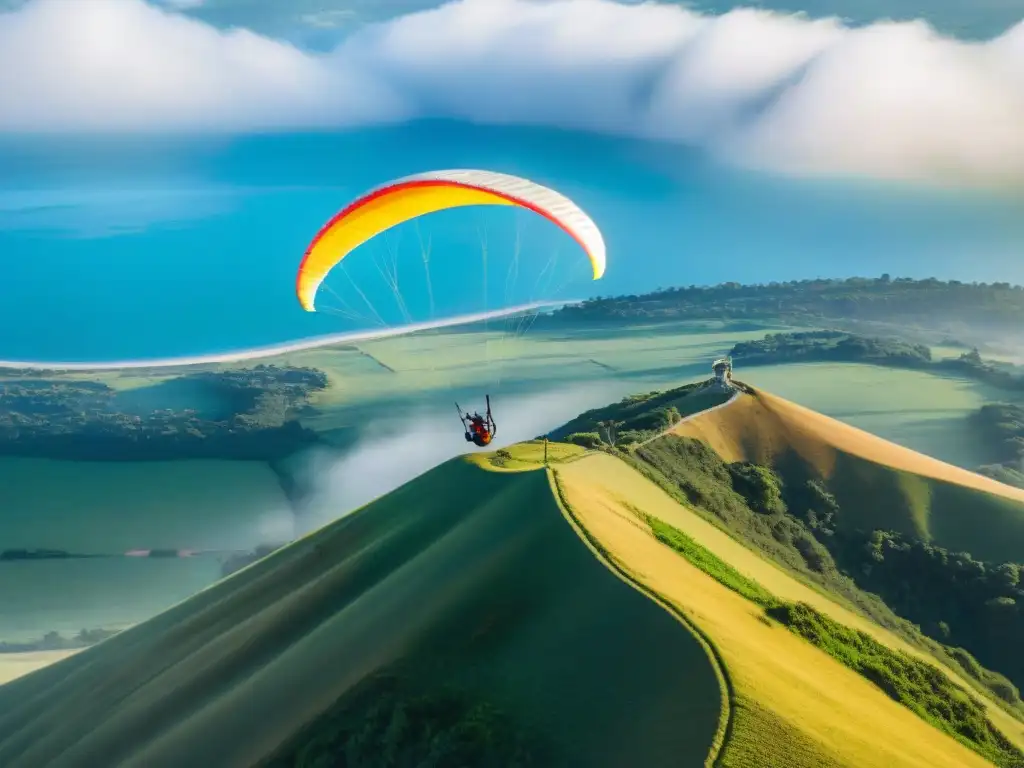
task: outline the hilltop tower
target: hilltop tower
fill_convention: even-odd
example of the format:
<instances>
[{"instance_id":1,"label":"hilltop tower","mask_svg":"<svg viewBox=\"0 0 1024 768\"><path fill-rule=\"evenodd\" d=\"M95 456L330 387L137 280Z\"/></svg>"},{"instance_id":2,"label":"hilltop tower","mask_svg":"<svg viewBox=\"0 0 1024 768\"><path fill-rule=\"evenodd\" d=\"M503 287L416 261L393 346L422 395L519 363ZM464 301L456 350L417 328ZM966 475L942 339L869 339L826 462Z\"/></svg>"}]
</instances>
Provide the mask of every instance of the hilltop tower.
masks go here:
<instances>
[{"instance_id":1,"label":"hilltop tower","mask_svg":"<svg viewBox=\"0 0 1024 768\"><path fill-rule=\"evenodd\" d=\"M732 367L731 358L726 357L715 360L712 365L714 376L713 385L719 389L728 390L733 389L732 380Z\"/></svg>"}]
</instances>

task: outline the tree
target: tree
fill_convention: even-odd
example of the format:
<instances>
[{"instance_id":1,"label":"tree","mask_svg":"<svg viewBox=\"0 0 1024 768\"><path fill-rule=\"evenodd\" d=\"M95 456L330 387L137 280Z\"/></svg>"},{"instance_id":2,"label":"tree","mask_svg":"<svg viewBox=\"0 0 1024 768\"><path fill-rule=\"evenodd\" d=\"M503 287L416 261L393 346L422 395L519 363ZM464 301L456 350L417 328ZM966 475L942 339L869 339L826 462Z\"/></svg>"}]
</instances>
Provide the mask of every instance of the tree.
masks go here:
<instances>
[{"instance_id":1,"label":"tree","mask_svg":"<svg viewBox=\"0 0 1024 768\"><path fill-rule=\"evenodd\" d=\"M734 489L748 500L751 508L760 513L769 515L780 514L786 512L786 506L782 497L780 480L770 468L754 464L746 463L737 463L729 466L729 471L732 477Z\"/></svg>"},{"instance_id":2,"label":"tree","mask_svg":"<svg viewBox=\"0 0 1024 768\"><path fill-rule=\"evenodd\" d=\"M996 568L993 575L994 585L1001 591L1005 593L1015 589L1020 582L1020 566L1013 563L1004 563Z\"/></svg>"},{"instance_id":3,"label":"tree","mask_svg":"<svg viewBox=\"0 0 1024 768\"><path fill-rule=\"evenodd\" d=\"M624 423L623 421L609 420L604 421L598 421L597 426L605 431L606 441L609 445L614 446L616 445L617 437L617 431Z\"/></svg>"}]
</instances>

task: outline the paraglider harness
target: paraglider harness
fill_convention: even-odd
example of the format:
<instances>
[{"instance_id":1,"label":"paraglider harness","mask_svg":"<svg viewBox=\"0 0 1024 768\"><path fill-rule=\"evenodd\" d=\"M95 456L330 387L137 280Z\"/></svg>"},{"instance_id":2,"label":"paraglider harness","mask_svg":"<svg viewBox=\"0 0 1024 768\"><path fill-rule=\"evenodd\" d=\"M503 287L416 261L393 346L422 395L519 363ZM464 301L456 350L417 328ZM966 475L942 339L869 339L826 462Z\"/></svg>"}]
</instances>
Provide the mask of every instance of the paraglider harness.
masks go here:
<instances>
[{"instance_id":1,"label":"paraglider harness","mask_svg":"<svg viewBox=\"0 0 1024 768\"><path fill-rule=\"evenodd\" d=\"M489 395L486 395L486 413L483 417L477 413L470 415L468 411L464 414L456 401L456 407L465 431L464 436L466 441L474 443L477 447L485 447L489 445L496 433L496 426L491 411Z\"/></svg>"}]
</instances>

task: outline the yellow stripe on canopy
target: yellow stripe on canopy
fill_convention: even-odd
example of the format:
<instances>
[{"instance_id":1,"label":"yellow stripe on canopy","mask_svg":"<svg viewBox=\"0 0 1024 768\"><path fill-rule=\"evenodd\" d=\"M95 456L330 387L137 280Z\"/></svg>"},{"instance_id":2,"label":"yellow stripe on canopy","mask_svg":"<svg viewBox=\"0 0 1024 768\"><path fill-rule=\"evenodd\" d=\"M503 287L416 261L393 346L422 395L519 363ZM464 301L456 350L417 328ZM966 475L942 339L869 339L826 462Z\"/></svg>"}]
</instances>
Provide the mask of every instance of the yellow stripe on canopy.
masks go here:
<instances>
[{"instance_id":1,"label":"yellow stripe on canopy","mask_svg":"<svg viewBox=\"0 0 1024 768\"><path fill-rule=\"evenodd\" d=\"M341 215L327 227L313 243L299 272L297 289L300 302L307 311L314 311L314 301L317 290L329 271L351 251L389 228L423 215L451 208L478 205L518 205L514 201L487 190L449 184L437 184L393 188L352 210Z\"/></svg>"},{"instance_id":2,"label":"yellow stripe on canopy","mask_svg":"<svg viewBox=\"0 0 1024 768\"><path fill-rule=\"evenodd\" d=\"M299 268L296 287L299 300L304 309L313 312L317 290L330 270L356 248L386 230L422 215L453 208L481 205L519 206L533 211L553 222L574 238L583 249L591 262L594 280L603 276L606 263L606 249L601 233L594 221L571 200L560 193L524 178L491 171L463 169L436 171L408 176L386 184L357 199L329 221L311 243Z\"/></svg>"}]
</instances>

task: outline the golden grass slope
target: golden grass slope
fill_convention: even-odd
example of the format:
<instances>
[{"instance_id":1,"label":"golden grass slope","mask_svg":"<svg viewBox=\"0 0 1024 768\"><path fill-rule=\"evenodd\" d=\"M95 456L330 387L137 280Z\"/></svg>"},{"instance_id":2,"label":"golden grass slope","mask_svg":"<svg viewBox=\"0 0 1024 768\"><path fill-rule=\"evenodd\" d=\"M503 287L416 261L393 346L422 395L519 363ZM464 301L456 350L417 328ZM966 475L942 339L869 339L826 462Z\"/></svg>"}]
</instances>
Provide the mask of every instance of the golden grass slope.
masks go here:
<instances>
[{"instance_id":1,"label":"golden grass slope","mask_svg":"<svg viewBox=\"0 0 1024 768\"><path fill-rule=\"evenodd\" d=\"M806 602L848 626L867 631L891 647L912 651L900 639L808 588L682 506L626 464L611 456L595 454L555 469L563 492L579 522L626 574L671 603L706 634L721 655L733 688L734 708L721 763L727 766L787 765L794 768L824 766L985 766L984 760L886 696L879 688L797 636L764 620L759 608L725 587L656 540L630 507L637 508L684 531L706 548L783 599ZM1024 744L1023 726L994 706L989 708L992 720L1018 744Z\"/></svg>"},{"instance_id":2,"label":"golden grass slope","mask_svg":"<svg viewBox=\"0 0 1024 768\"><path fill-rule=\"evenodd\" d=\"M726 461L749 461L818 476L826 481L844 510L840 524L853 527L889 529L911 534L953 550L966 550L981 559L997 562L1019 560L1024 549L1024 489L1018 489L892 443L851 426L760 390L742 395L728 407L694 417L678 427L674 433L705 441Z\"/></svg>"},{"instance_id":3,"label":"golden grass slope","mask_svg":"<svg viewBox=\"0 0 1024 768\"><path fill-rule=\"evenodd\" d=\"M702 765L718 728L721 704L717 679L702 646L672 617L599 564L562 517L545 472L492 472L459 458L259 562L153 618L85 651L0 687L0 765L9 768L88 766L244 766L258 764L371 674L400 660L437 675L437 682L455 682L472 688L530 728L541 732L571 759L563 763L583 766Z\"/></svg>"}]
</instances>

